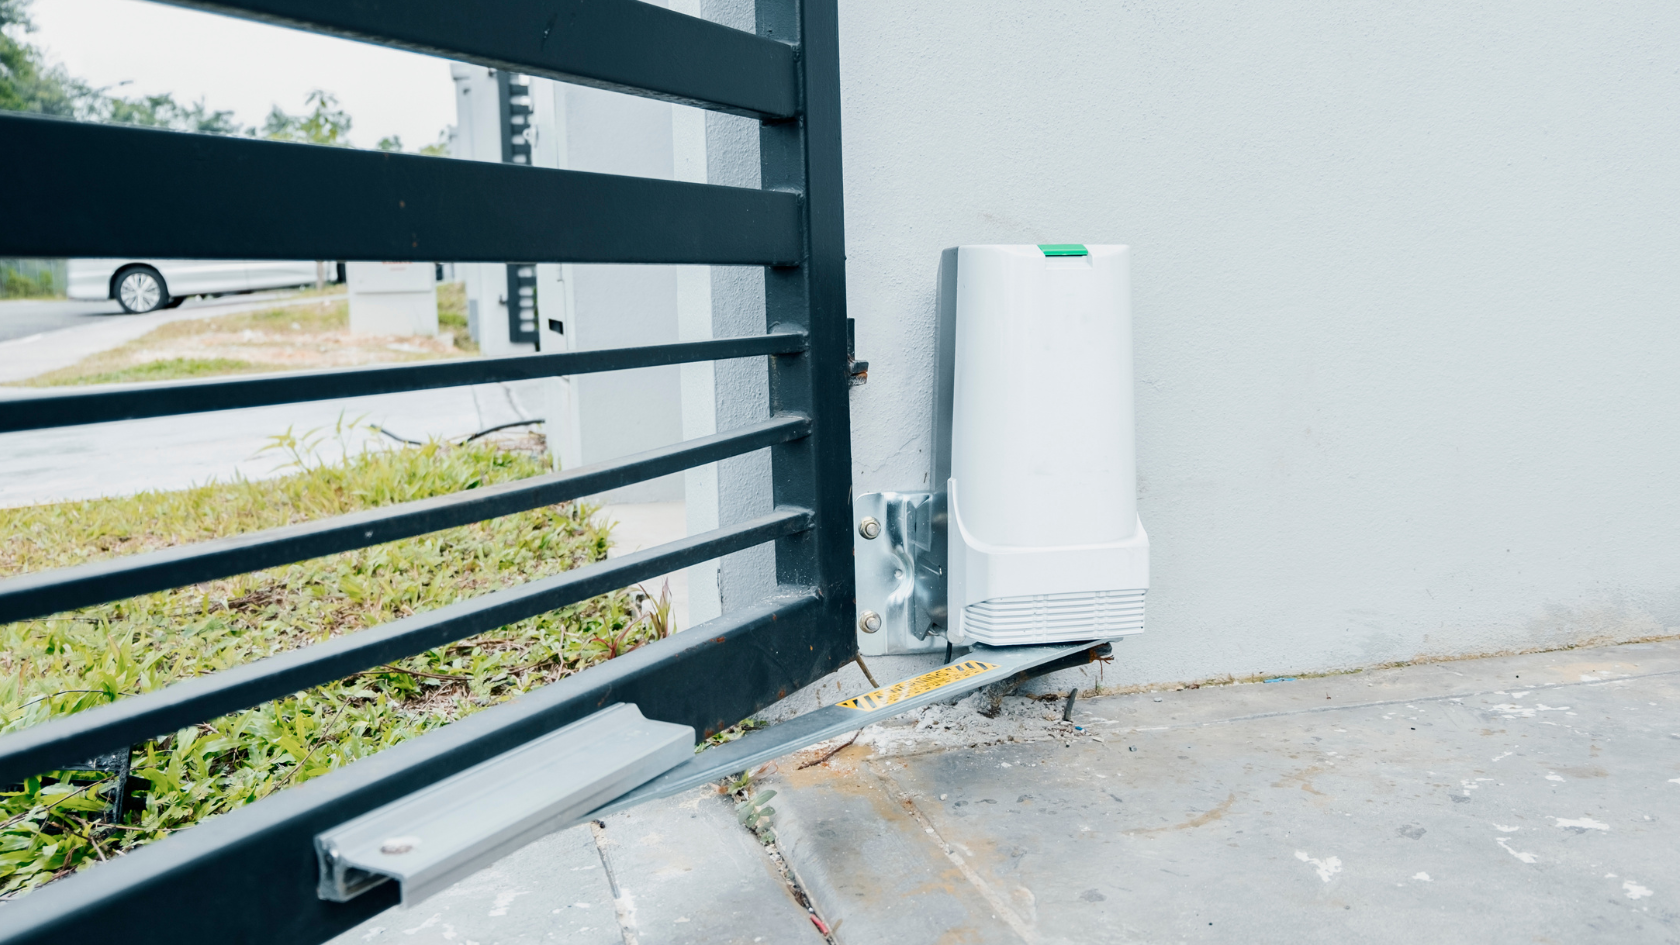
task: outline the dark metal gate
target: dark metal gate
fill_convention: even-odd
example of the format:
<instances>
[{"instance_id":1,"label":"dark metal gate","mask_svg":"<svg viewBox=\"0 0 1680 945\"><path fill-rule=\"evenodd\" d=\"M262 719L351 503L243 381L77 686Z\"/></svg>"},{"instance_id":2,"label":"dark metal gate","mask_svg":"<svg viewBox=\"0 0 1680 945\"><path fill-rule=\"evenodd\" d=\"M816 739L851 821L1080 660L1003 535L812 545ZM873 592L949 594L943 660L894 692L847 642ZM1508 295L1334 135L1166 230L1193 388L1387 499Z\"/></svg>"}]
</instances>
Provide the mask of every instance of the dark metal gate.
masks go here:
<instances>
[{"instance_id":1,"label":"dark metal gate","mask_svg":"<svg viewBox=\"0 0 1680 945\"><path fill-rule=\"evenodd\" d=\"M372 545L551 504L765 448L771 453L775 509L768 515L134 697L0 738L0 784L16 781L750 546L774 541L778 591L767 599L223 816L0 907L0 942L46 942L92 932L118 933L126 942L319 942L394 904L394 883L342 905L317 899L313 835L617 702L635 702L648 717L715 732L853 658L849 425L835 0L758 0L756 36L634 0L503 0L478 4L430 0L192 0L183 5L761 119L762 190L735 188L0 115L0 180L33 182L6 195L0 256L602 262L765 266L766 333L681 344L82 391L0 402L1 432L730 358L768 359L770 420L599 465L323 521L0 580L0 622L20 620Z\"/></svg>"}]
</instances>

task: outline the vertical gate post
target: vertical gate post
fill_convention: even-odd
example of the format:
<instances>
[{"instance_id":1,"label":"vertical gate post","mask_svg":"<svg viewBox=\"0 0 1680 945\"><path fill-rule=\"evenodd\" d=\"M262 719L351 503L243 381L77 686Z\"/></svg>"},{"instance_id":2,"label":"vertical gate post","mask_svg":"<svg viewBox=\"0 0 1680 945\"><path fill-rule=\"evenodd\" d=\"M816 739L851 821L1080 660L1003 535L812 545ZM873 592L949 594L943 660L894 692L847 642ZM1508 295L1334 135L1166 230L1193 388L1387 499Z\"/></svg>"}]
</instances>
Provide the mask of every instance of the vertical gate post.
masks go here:
<instances>
[{"instance_id":1,"label":"vertical gate post","mask_svg":"<svg viewBox=\"0 0 1680 945\"><path fill-rule=\"evenodd\" d=\"M811 340L807 353L770 359L770 406L773 414L804 413L814 420L812 436L771 449L773 493L776 506L803 506L816 512L814 529L776 541L777 583L817 587L825 614L821 638L809 642L826 670L836 668L856 654L852 624L855 590L850 534L851 490L843 208L836 1L832 0L757 0L757 32L763 37L795 44L800 108L797 117L763 122L760 131L762 188L800 192L804 232L803 260L800 266L765 267L766 318L772 330L804 330Z\"/></svg>"}]
</instances>

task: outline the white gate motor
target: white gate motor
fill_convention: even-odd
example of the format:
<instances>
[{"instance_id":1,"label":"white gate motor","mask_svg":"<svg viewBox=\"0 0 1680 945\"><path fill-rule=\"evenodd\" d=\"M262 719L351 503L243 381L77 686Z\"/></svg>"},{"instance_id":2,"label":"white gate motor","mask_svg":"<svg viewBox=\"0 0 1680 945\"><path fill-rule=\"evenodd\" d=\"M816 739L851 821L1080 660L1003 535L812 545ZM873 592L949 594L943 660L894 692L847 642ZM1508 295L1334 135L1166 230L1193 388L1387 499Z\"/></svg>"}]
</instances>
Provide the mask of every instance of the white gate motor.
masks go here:
<instances>
[{"instance_id":1,"label":"white gate motor","mask_svg":"<svg viewBox=\"0 0 1680 945\"><path fill-rule=\"evenodd\" d=\"M998 646L1112 639L1144 630L1144 601L1149 581L1148 539L1137 511L1132 345L1128 247L1114 245L1051 244L966 246L945 250L940 261L933 451L928 475L936 491L861 494L855 501L860 651L866 655L924 652L977 643Z\"/></svg>"},{"instance_id":2,"label":"white gate motor","mask_svg":"<svg viewBox=\"0 0 1680 945\"><path fill-rule=\"evenodd\" d=\"M676 794L830 737L987 685L1006 685L1108 656L1107 640L1143 630L1143 602L1148 583L1148 544L1136 507L1128 253L1124 246L1039 246L967 246L944 251L940 272L940 318L932 482L946 485L943 492L861 494L855 501L860 647L864 655L923 652L953 644L971 647L966 658L794 718L697 755L693 728L644 718L635 705L615 705L316 835L320 898L342 903L394 879L411 905L544 834L644 802Z\"/></svg>"}]
</instances>

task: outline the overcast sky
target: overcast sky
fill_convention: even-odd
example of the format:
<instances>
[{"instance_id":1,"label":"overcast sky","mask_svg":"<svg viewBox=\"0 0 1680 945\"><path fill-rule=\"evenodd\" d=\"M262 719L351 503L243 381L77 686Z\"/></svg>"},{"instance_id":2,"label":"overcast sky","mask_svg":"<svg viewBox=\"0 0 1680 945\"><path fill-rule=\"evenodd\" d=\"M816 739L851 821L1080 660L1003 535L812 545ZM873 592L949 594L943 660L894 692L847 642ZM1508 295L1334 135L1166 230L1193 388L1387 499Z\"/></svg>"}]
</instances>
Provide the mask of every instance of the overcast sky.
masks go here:
<instances>
[{"instance_id":1,"label":"overcast sky","mask_svg":"<svg viewBox=\"0 0 1680 945\"><path fill-rule=\"evenodd\" d=\"M372 147L381 137L398 133L408 151L436 140L442 128L455 122L453 86L445 60L139 0L34 0L30 10L38 29L27 38L75 74L101 87L129 81L120 91L127 95L169 92L184 103L203 97L212 109L231 109L243 125L260 124L274 103L293 113L302 112L308 92L318 88L334 93L353 120L350 138L359 147Z\"/></svg>"}]
</instances>

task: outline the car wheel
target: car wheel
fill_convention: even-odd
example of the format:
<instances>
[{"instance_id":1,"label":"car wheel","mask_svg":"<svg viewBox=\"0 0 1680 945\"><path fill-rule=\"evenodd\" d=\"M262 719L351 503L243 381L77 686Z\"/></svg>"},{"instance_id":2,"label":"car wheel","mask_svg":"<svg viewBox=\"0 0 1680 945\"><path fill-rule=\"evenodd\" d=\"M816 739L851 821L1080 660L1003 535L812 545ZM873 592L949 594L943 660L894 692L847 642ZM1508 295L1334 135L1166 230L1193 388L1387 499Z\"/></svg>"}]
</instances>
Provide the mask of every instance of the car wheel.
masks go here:
<instances>
[{"instance_id":1,"label":"car wheel","mask_svg":"<svg viewBox=\"0 0 1680 945\"><path fill-rule=\"evenodd\" d=\"M131 313L143 313L150 312L167 305L170 300L164 280L156 270L144 267L139 267L125 271L118 278L115 294L124 311Z\"/></svg>"}]
</instances>

